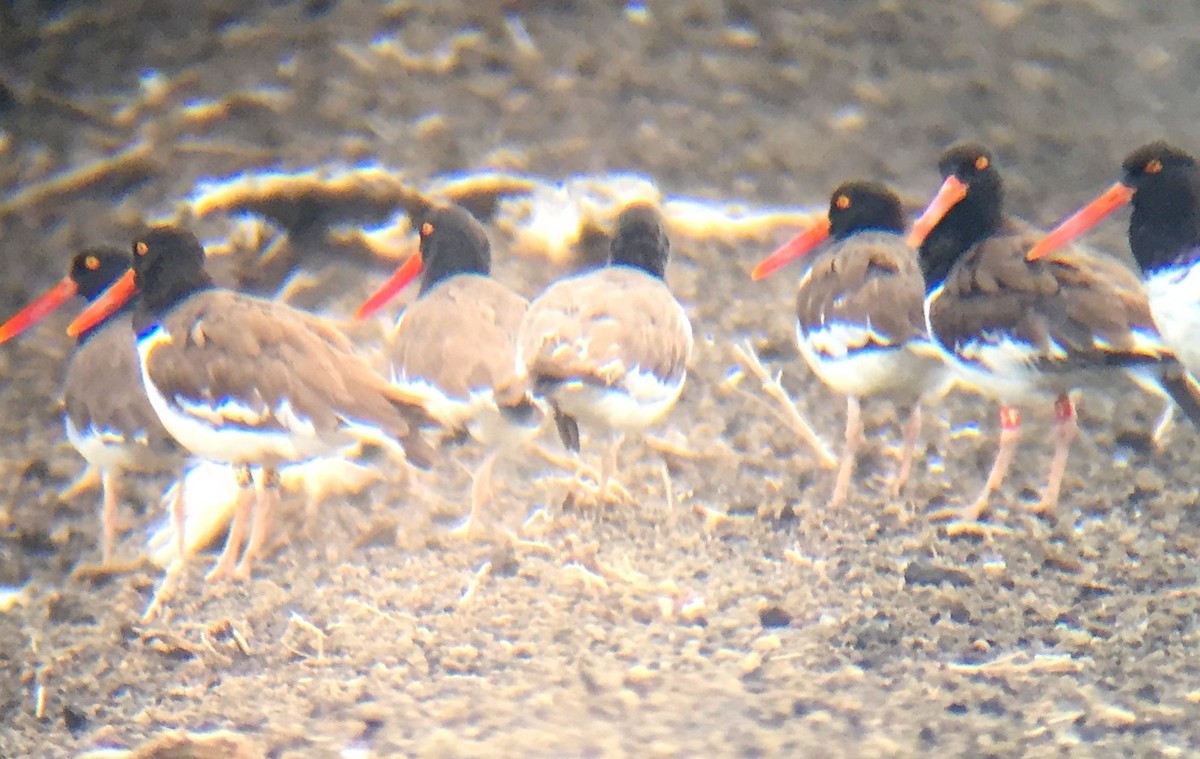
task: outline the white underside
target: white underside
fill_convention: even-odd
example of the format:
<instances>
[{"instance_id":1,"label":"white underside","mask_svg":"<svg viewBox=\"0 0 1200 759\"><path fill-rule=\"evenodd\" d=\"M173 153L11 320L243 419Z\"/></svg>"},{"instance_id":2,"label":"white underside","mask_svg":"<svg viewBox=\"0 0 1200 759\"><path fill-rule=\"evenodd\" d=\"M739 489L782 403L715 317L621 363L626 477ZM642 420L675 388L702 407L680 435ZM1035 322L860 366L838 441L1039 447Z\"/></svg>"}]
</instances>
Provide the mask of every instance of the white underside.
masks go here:
<instances>
[{"instance_id":1,"label":"white underside","mask_svg":"<svg viewBox=\"0 0 1200 759\"><path fill-rule=\"evenodd\" d=\"M136 470L149 463L146 458L152 456L144 438L140 444L136 439L131 443L124 435L90 427L82 431L78 430L69 418L64 418L65 433L68 440L90 465L101 470Z\"/></svg>"},{"instance_id":2,"label":"white underside","mask_svg":"<svg viewBox=\"0 0 1200 759\"><path fill-rule=\"evenodd\" d=\"M1137 368L1129 369L1094 367L1090 370L1084 367L1062 372L1043 371L1036 366L1039 361L1068 357L1068 351L1056 342L1045 352L1003 333L983 333L977 339L958 345L952 351L934 340L933 345L942 354L954 382L1007 404L1041 400L1067 393L1074 389L1102 384L1114 374L1125 373L1142 377L1150 370ZM1165 340L1153 331L1135 331L1133 335L1136 342L1133 350L1146 354L1149 362L1165 353ZM930 335L935 334L929 317L931 303L942 292L939 286L925 300L926 325ZM1097 339L1096 348L1105 347Z\"/></svg>"},{"instance_id":3,"label":"white underside","mask_svg":"<svg viewBox=\"0 0 1200 759\"><path fill-rule=\"evenodd\" d=\"M584 425L605 427L616 430L631 431L645 428L663 417L677 401L685 384L686 372L675 382L665 383L653 373L633 368L625 374L621 382L611 387L605 387L576 380L560 383L552 392L552 399L562 411L574 417Z\"/></svg>"},{"instance_id":4,"label":"white underside","mask_svg":"<svg viewBox=\"0 0 1200 759\"><path fill-rule=\"evenodd\" d=\"M1146 289L1152 314L1165 342L1175 353L1180 362L1193 374L1200 373L1200 264L1193 263L1156 271L1146 279Z\"/></svg>"},{"instance_id":5,"label":"white underside","mask_svg":"<svg viewBox=\"0 0 1200 759\"><path fill-rule=\"evenodd\" d=\"M274 409L252 407L237 399L227 399L216 405L204 403L188 403L176 398L168 400L148 375L147 358L157 344L167 338L162 327L158 327L137 342L142 377L149 401L163 425L175 440L194 454L212 461L236 464L271 464L288 461L300 461L320 455L330 455L354 440L349 434L319 435L310 420L298 416L286 401ZM257 430L221 423L223 418L249 424L268 415L283 426L282 430Z\"/></svg>"},{"instance_id":6,"label":"white underside","mask_svg":"<svg viewBox=\"0 0 1200 759\"><path fill-rule=\"evenodd\" d=\"M449 396L436 386L424 379L393 375L392 382L398 387L421 398L428 413L441 424L452 429L466 428L472 438L484 445L491 447L512 447L532 439L536 434L540 425L523 425L513 422L510 417L501 412L495 401L493 392L490 388L473 390L466 399Z\"/></svg>"},{"instance_id":7,"label":"white underside","mask_svg":"<svg viewBox=\"0 0 1200 759\"><path fill-rule=\"evenodd\" d=\"M944 364L935 348L927 341L914 341L900 347L863 347L874 333L867 327L841 323L816 330L803 331L797 324L797 342L800 353L812 371L830 388L843 394L864 397L875 395L919 397L939 383L939 375L944 373Z\"/></svg>"}]
</instances>

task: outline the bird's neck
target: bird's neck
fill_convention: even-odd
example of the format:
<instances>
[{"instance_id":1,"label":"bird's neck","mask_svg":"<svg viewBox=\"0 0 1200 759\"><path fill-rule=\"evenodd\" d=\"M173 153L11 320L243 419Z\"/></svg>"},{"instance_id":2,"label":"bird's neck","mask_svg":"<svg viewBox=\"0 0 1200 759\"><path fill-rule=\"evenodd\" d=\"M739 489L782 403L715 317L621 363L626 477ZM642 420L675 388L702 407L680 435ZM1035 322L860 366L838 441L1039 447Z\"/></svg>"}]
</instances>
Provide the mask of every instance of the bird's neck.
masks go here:
<instances>
[{"instance_id":1,"label":"bird's neck","mask_svg":"<svg viewBox=\"0 0 1200 759\"><path fill-rule=\"evenodd\" d=\"M148 290L139 292L139 302L134 311L134 329L139 333L156 323L180 302L197 293L212 289L214 284L206 272L201 271L188 278L172 278L158 283Z\"/></svg>"},{"instance_id":2,"label":"bird's neck","mask_svg":"<svg viewBox=\"0 0 1200 759\"><path fill-rule=\"evenodd\" d=\"M920 263L928 292L941 285L953 267L964 254L983 239L997 233L1003 224L1002 208L998 195L987 198L978 193L974 199L971 194L977 189L973 187L967 196L950 210L930 232L920 248Z\"/></svg>"}]
</instances>

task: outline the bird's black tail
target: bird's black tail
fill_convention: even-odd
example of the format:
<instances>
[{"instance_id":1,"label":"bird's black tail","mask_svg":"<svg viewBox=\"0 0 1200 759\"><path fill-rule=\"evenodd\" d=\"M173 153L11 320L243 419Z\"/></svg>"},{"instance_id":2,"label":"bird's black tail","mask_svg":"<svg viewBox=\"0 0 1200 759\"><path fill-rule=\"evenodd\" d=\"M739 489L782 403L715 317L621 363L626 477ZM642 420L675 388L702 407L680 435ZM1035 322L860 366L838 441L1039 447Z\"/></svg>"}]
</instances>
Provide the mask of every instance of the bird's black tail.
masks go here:
<instances>
[{"instance_id":1,"label":"bird's black tail","mask_svg":"<svg viewBox=\"0 0 1200 759\"><path fill-rule=\"evenodd\" d=\"M1180 365L1176 364L1165 368L1161 376L1161 384L1174 402L1196 428L1200 430L1200 383Z\"/></svg>"}]
</instances>

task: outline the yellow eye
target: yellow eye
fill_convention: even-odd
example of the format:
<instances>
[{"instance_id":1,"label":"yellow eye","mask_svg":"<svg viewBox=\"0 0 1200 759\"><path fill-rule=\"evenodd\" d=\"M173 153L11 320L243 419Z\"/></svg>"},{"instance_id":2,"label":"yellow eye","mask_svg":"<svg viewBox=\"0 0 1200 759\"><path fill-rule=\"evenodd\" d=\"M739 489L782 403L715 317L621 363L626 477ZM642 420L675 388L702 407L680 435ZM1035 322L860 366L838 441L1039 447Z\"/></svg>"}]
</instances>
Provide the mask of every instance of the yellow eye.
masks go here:
<instances>
[{"instance_id":1,"label":"yellow eye","mask_svg":"<svg viewBox=\"0 0 1200 759\"><path fill-rule=\"evenodd\" d=\"M148 245L142 241L135 242L134 249L136 256L143 256L147 254L149 249Z\"/></svg>"},{"instance_id":2,"label":"yellow eye","mask_svg":"<svg viewBox=\"0 0 1200 759\"><path fill-rule=\"evenodd\" d=\"M429 222L425 222L421 227L420 234L422 237L426 237L433 233L434 229L433 224Z\"/></svg>"},{"instance_id":3,"label":"yellow eye","mask_svg":"<svg viewBox=\"0 0 1200 759\"><path fill-rule=\"evenodd\" d=\"M89 270L96 270L100 267L100 262L98 258L94 255L90 255L85 258L84 262L84 266Z\"/></svg>"},{"instance_id":4,"label":"yellow eye","mask_svg":"<svg viewBox=\"0 0 1200 759\"><path fill-rule=\"evenodd\" d=\"M1144 170L1146 174L1156 174L1161 172L1163 167L1161 160L1157 159L1152 159L1146 163Z\"/></svg>"},{"instance_id":5,"label":"yellow eye","mask_svg":"<svg viewBox=\"0 0 1200 759\"><path fill-rule=\"evenodd\" d=\"M977 171L984 171L989 167L990 163L989 159L985 156L979 156L976 160L974 165Z\"/></svg>"},{"instance_id":6,"label":"yellow eye","mask_svg":"<svg viewBox=\"0 0 1200 759\"><path fill-rule=\"evenodd\" d=\"M847 210L852 204L851 200L848 196L843 194L837 197L834 202L835 207L840 210Z\"/></svg>"}]
</instances>

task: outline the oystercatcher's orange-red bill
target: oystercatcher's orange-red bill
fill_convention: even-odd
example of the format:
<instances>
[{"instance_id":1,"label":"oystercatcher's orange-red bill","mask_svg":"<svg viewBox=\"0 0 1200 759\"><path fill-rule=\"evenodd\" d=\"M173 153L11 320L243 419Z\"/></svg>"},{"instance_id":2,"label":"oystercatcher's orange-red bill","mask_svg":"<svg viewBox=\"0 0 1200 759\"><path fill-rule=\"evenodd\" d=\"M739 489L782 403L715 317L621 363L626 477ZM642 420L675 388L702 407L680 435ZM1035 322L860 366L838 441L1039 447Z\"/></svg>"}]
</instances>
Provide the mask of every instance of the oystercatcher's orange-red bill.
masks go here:
<instances>
[{"instance_id":1,"label":"oystercatcher's orange-red bill","mask_svg":"<svg viewBox=\"0 0 1200 759\"><path fill-rule=\"evenodd\" d=\"M1121 182L1117 182L1092 201L1084 206L1041 239L1027 252L1026 259L1032 261L1043 257L1083 235L1116 210L1130 202L1134 193L1134 189Z\"/></svg>"},{"instance_id":2,"label":"oystercatcher's orange-red bill","mask_svg":"<svg viewBox=\"0 0 1200 759\"><path fill-rule=\"evenodd\" d=\"M907 238L907 242L910 247L919 248L932 230L952 208L966 196L969 186L953 174L945 179L938 191L925 210L914 223Z\"/></svg>"},{"instance_id":3,"label":"oystercatcher's orange-red bill","mask_svg":"<svg viewBox=\"0 0 1200 759\"><path fill-rule=\"evenodd\" d=\"M134 271L131 269L94 300L88 306L68 327L67 334L72 337L76 337L88 331L122 307L137 291Z\"/></svg>"},{"instance_id":4,"label":"oystercatcher's orange-red bill","mask_svg":"<svg viewBox=\"0 0 1200 759\"><path fill-rule=\"evenodd\" d=\"M754 281L758 281L768 276L797 258L809 253L829 237L830 229L830 223L828 217L823 217L812 226L800 232L767 257L758 263L751 271L751 276Z\"/></svg>"},{"instance_id":5,"label":"oystercatcher's orange-red bill","mask_svg":"<svg viewBox=\"0 0 1200 759\"><path fill-rule=\"evenodd\" d=\"M19 335L40 321L68 300L77 294L77 284L68 276L31 302L24 308L0 326L0 344Z\"/></svg>"},{"instance_id":6,"label":"oystercatcher's orange-red bill","mask_svg":"<svg viewBox=\"0 0 1200 759\"><path fill-rule=\"evenodd\" d=\"M359 306L355 313L355 319L362 319L374 313L419 275L423 267L423 260L419 250L403 263L390 278L372 295Z\"/></svg>"}]
</instances>

